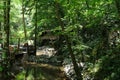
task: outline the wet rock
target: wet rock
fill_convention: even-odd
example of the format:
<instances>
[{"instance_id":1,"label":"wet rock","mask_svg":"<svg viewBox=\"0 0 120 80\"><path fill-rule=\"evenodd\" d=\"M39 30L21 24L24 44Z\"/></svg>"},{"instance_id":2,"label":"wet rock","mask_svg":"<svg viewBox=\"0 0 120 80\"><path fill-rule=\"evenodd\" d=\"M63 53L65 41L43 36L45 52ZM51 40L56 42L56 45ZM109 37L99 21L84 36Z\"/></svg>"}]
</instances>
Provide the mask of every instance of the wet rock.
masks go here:
<instances>
[{"instance_id":1,"label":"wet rock","mask_svg":"<svg viewBox=\"0 0 120 80\"><path fill-rule=\"evenodd\" d=\"M63 64L64 71L67 77L71 79L69 80L76 80L76 75L75 74L74 67L70 59L64 59ZM78 64L79 68L81 68L85 67L85 64L83 62L79 62Z\"/></svg>"}]
</instances>

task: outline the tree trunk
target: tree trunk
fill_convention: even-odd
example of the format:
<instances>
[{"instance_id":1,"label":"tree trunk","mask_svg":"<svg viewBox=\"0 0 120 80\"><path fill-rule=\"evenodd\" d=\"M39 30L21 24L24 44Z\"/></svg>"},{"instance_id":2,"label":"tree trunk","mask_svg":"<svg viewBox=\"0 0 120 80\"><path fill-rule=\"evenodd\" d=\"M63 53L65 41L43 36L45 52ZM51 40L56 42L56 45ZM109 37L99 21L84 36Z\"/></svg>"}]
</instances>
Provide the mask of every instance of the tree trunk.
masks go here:
<instances>
[{"instance_id":1,"label":"tree trunk","mask_svg":"<svg viewBox=\"0 0 120 80\"><path fill-rule=\"evenodd\" d=\"M0 40L2 37L2 30L1 21L0 24Z\"/></svg>"},{"instance_id":2,"label":"tree trunk","mask_svg":"<svg viewBox=\"0 0 120 80\"><path fill-rule=\"evenodd\" d=\"M27 35L25 22L25 14L24 16L25 12L24 0L22 0L22 14L23 24L24 32L25 40L27 40Z\"/></svg>"},{"instance_id":3,"label":"tree trunk","mask_svg":"<svg viewBox=\"0 0 120 80\"><path fill-rule=\"evenodd\" d=\"M4 1L3 5L4 3L4 30L6 34L6 1ZM2 76L3 80L5 79L5 76L7 73L6 69L3 69L2 74ZM5 44L3 48L5 48L6 45ZM4 64L1 65L6 66ZM4 44L6 43L5 41ZM5 34L4 33L4 35L5 35ZM7 52L7 51L6 50L6 52Z\"/></svg>"},{"instance_id":4,"label":"tree trunk","mask_svg":"<svg viewBox=\"0 0 120 80\"><path fill-rule=\"evenodd\" d=\"M6 31L6 1L4 1L3 5L4 3L4 32L5 32L4 36L6 37L7 32ZM5 46L6 42L5 40L3 47L4 49L6 45Z\"/></svg>"},{"instance_id":5,"label":"tree trunk","mask_svg":"<svg viewBox=\"0 0 120 80\"><path fill-rule=\"evenodd\" d=\"M34 43L35 49L34 54L36 54L37 47L36 49L37 45L37 0L36 0L35 5L36 12L35 15L35 31L34 29L35 33L34 31L35 35L35 38Z\"/></svg>"},{"instance_id":6,"label":"tree trunk","mask_svg":"<svg viewBox=\"0 0 120 80\"><path fill-rule=\"evenodd\" d=\"M0 24L0 31L2 31L1 25L1 21Z\"/></svg>"},{"instance_id":7,"label":"tree trunk","mask_svg":"<svg viewBox=\"0 0 120 80\"><path fill-rule=\"evenodd\" d=\"M6 16L6 34L7 32L6 37L6 42L7 40L6 44L7 48L7 52L8 56L10 56L9 47L9 41L10 29L10 0L8 0L7 3Z\"/></svg>"},{"instance_id":8,"label":"tree trunk","mask_svg":"<svg viewBox=\"0 0 120 80\"><path fill-rule=\"evenodd\" d=\"M71 43L68 36L66 35L65 34L65 38L68 49L71 57L74 68L77 78L77 80L82 80L82 77L81 72L76 61L75 56L72 49L71 44ZM56 15L60 26L61 26L63 33L64 31L64 24L62 20L60 19L62 18L60 13L59 10L60 12L60 7L59 3L55 2Z\"/></svg>"},{"instance_id":9,"label":"tree trunk","mask_svg":"<svg viewBox=\"0 0 120 80\"><path fill-rule=\"evenodd\" d=\"M120 0L115 0L116 6L118 13L120 19Z\"/></svg>"},{"instance_id":10,"label":"tree trunk","mask_svg":"<svg viewBox=\"0 0 120 80\"><path fill-rule=\"evenodd\" d=\"M17 51L19 54L20 50L20 38L18 38L18 49L17 47L18 51Z\"/></svg>"},{"instance_id":11,"label":"tree trunk","mask_svg":"<svg viewBox=\"0 0 120 80\"><path fill-rule=\"evenodd\" d=\"M10 29L10 4L11 0L5 0L4 3L4 30L6 35L5 46L6 53L6 57L4 61L5 62L7 63L2 65L4 65L3 76L2 75L3 79L4 80L9 80L8 70L9 71L10 71L11 61L10 57L11 57L9 50L9 43ZM7 67L8 66L10 67Z\"/></svg>"}]
</instances>

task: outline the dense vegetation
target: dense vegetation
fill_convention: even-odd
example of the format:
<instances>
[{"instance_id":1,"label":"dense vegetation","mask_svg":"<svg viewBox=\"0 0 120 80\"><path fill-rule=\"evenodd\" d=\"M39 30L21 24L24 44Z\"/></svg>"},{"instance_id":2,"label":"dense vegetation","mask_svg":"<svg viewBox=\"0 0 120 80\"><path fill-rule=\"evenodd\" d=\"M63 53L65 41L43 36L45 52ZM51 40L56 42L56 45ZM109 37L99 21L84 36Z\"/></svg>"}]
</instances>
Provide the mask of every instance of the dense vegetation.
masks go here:
<instances>
[{"instance_id":1,"label":"dense vegetation","mask_svg":"<svg viewBox=\"0 0 120 80\"><path fill-rule=\"evenodd\" d=\"M0 44L4 44L4 49L3 49L1 54L4 54L0 57L5 58L3 61L4 62L6 66L5 66L1 64L0 67L0 72L5 71L3 72L9 71L10 65L12 65L11 56L9 49L9 45L12 44L18 44L19 40L23 43L27 41L28 40L34 40L35 52L36 54L36 51L37 47L42 45L41 37L42 33L48 30L52 32L52 35L57 36L59 36L59 39L51 41L57 51L57 54L62 58L61 60L67 59L69 61L73 63L74 68L76 76L75 78L78 80L87 80L84 78L88 77L91 80L119 80L120 78L120 64L119 66L120 60L120 7L120 1L118 0L0 0ZM84 63L84 66L78 65L78 63ZM9 73L4 73L5 75Z\"/></svg>"}]
</instances>

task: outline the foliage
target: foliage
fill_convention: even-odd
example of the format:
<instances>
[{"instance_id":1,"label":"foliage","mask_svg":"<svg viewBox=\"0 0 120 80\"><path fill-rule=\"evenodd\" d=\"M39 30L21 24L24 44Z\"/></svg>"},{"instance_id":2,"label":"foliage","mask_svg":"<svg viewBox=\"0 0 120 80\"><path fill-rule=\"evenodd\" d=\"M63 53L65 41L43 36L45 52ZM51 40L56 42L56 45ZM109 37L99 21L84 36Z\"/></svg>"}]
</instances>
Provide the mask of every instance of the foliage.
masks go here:
<instances>
[{"instance_id":1,"label":"foliage","mask_svg":"<svg viewBox=\"0 0 120 80\"><path fill-rule=\"evenodd\" d=\"M25 0L23 4L24 4L25 12L25 24L27 29L27 33L28 39L34 39L35 23L36 16L37 16L37 41L38 45L36 46L39 46L40 37L45 30L49 30L51 31L53 35L59 36L59 39L54 41L55 45L55 47L58 51L58 54L64 59L68 58L71 59L69 55L69 49L68 49L66 44L65 37L67 35L71 44L72 48L73 51L75 55L78 62L83 62L88 67L82 70L83 78L89 76L92 78L99 80L101 79L104 80L115 80L119 79L120 70L119 68L120 66L118 65L120 60L118 57L120 57L119 55L120 49L120 27L119 29L120 23L119 24L120 18L119 5L119 0L80 0L82 1L76 0ZM22 19L22 0L12 0L11 4L10 21L10 44L17 44L18 37L22 39L20 40L24 42L24 32ZM59 13L60 19L63 23L65 29L62 32L62 30L57 19L56 9L55 6L55 2L59 3ZM4 16L3 18L4 13L3 9L5 8L3 5L3 1L0 1L0 23L1 23L0 27L4 26ZM35 1L37 1L37 15L36 15L35 8ZM2 43L6 41L4 39L0 39L0 43ZM5 33L3 29L2 28L2 33ZM7 35L3 34L3 37ZM2 70L1 66L0 69Z\"/></svg>"},{"instance_id":2,"label":"foliage","mask_svg":"<svg viewBox=\"0 0 120 80\"><path fill-rule=\"evenodd\" d=\"M116 54L108 54L110 55L102 56L94 65L92 64L88 66L90 67L86 69L88 70L83 73L84 75L85 77L85 75L90 77L94 79L101 80L99 79L104 80L115 80L119 79L119 75L118 75L120 72L119 68L120 70L119 66L120 67L118 63L119 63L118 57L120 56L119 53L116 57Z\"/></svg>"},{"instance_id":3,"label":"foliage","mask_svg":"<svg viewBox=\"0 0 120 80\"><path fill-rule=\"evenodd\" d=\"M16 79L14 80L23 80L25 77L25 71L22 71L22 72L16 75Z\"/></svg>"}]
</instances>

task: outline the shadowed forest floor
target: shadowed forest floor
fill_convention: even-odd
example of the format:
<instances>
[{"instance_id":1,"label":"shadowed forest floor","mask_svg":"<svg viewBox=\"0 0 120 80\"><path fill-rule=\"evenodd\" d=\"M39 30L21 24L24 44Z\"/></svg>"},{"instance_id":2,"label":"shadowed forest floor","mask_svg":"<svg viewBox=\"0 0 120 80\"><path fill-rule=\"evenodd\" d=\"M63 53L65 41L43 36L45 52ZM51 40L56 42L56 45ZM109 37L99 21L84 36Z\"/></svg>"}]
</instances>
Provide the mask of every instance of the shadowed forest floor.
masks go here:
<instances>
[{"instance_id":1,"label":"shadowed forest floor","mask_svg":"<svg viewBox=\"0 0 120 80\"><path fill-rule=\"evenodd\" d=\"M40 49L42 50L37 50L37 55L39 56L34 57L36 56L32 56L32 57L34 61L26 61L27 60L22 61L25 63L22 63L22 67L24 67L23 71L22 69L21 72L16 75L16 79L14 80L68 80L65 75L64 70L63 72L63 67L60 65L55 65L58 63L56 62L51 63L49 62L51 60L48 58L47 59L46 56L47 54L47 58L50 54L50 57L53 53L54 52L50 53L49 51L46 51L46 49ZM38 62L35 61L36 60L41 60L42 58L42 61ZM24 55L23 59L25 57ZM48 61L48 62L46 62L44 61ZM30 56L29 57L30 59Z\"/></svg>"},{"instance_id":2,"label":"shadowed forest floor","mask_svg":"<svg viewBox=\"0 0 120 80\"><path fill-rule=\"evenodd\" d=\"M55 66L48 64L41 64L31 63L27 63L27 64L26 68L24 72L22 72L23 74L22 75L25 76L26 76L26 80L67 80L67 79L65 75L61 66ZM21 73L17 75L18 80L20 75L21 77L21 75Z\"/></svg>"},{"instance_id":3,"label":"shadowed forest floor","mask_svg":"<svg viewBox=\"0 0 120 80\"><path fill-rule=\"evenodd\" d=\"M59 63L59 62L54 54L55 54L54 51L54 49L52 48L44 47L41 49L37 50L37 54L36 56L34 55L29 55L25 53L23 54L18 54L13 62L13 63L10 69L10 75L11 75L9 79L10 80L68 80L65 74L61 63ZM2 74L0 74L1 76L0 75L0 80L1 80L2 76Z\"/></svg>"}]
</instances>

